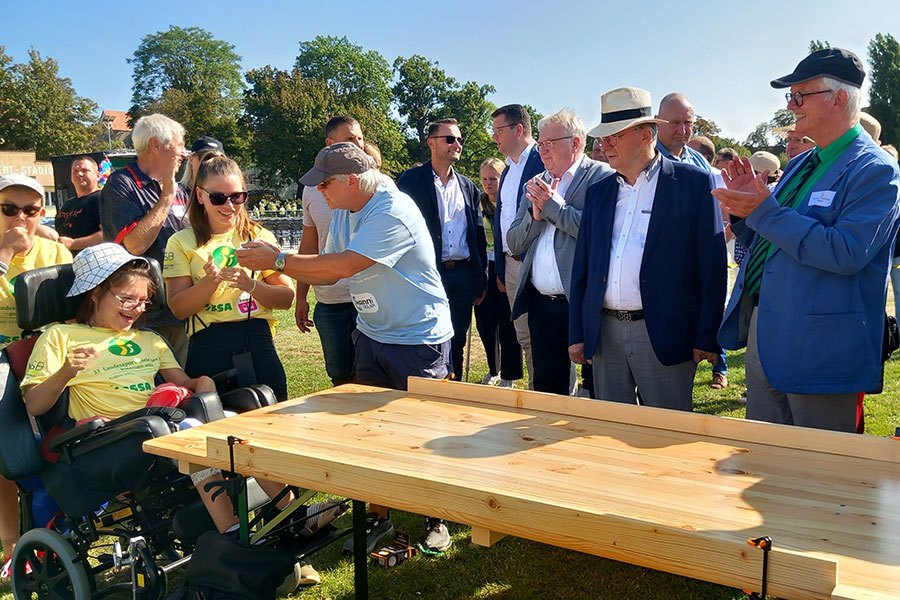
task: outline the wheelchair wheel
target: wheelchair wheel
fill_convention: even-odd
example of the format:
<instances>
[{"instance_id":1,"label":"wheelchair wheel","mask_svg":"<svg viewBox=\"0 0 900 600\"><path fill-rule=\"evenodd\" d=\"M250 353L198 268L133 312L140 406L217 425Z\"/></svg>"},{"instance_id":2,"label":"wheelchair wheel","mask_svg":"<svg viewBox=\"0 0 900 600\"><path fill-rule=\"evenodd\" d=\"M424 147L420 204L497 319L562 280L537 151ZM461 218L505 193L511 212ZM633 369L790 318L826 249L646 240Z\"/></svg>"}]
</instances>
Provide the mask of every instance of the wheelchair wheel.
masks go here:
<instances>
[{"instance_id":1,"label":"wheelchair wheel","mask_svg":"<svg viewBox=\"0 0 900 600\"><path fill-rule=\"evenodd\" d=\"M20 539L13 552L11 568L11 582L15 600L91 600L91 588L85 566L81 558L69 542L57 532L43 528L28 530Z\"/></svg>"}]
</instances>

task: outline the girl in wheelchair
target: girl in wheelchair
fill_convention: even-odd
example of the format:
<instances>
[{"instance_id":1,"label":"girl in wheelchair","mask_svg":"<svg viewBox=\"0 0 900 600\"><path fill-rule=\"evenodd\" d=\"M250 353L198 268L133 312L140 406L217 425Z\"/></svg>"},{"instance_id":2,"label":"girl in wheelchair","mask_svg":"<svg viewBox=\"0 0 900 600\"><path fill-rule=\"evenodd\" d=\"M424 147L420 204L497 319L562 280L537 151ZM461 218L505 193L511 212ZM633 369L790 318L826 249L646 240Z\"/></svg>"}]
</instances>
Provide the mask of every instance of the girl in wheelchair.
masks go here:
<instances>
[{"instance_id":1,"label":"girl in wheelchair","mask_svg":"<svg viewBox=\"0 0 900 600\"><path fill-rule=\"evenodd\" d=\"M67 297L84 296L74 323L53 325L41 335L34 347L21 386L29 414L40 415L51 409L65 388L69 391L69 416L76 421L97 416L108 419L120 417L144 407L156 387L154 380L157 373L166 381L196 392L215 391L215 383L207 376L189 377L179 365L165 341L155 332L135 328L154 296L158 283L147 259L129 254L121 245L106 243L83 250L73 262L75 278ZM204 489L205 481L221 478L218 470L208 469L191 475L196 487L218 530L223 533L235 528L237 521L230 499L223 493L212 499L212 492ZM307 513L316 515L309 527L313 530L323 526L338 516L345 506L331 501L328 506L311 506ZM269 497L274 497L285 487L281 484L258 481ZM280 504L287 505L292 499L289 493Z\"/></svg>"}]
</instances>

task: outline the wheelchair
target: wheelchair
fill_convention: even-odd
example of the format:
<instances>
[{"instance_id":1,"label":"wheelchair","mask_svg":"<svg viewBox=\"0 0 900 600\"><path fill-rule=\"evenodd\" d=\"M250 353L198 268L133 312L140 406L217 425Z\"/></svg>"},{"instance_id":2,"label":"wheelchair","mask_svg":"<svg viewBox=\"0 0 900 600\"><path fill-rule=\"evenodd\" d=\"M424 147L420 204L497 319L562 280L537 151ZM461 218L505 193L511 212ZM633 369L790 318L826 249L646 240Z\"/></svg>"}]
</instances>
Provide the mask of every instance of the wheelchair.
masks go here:
<instances>
[{"instance_id":1,"label":"wheelchair","mask_svg":"<svg viewBox=\"0 0 900 600\"><path fill-rule=\"evenodd\" d=\"M94 600L126 592L137 600L158 600L165 595L170 575L188 564L199 535L216 529L189 476L179 473L176 462L142 452L142 442L178 430L177 422L188 416L207 422L225 417L224 410L242 412L276 403L270 387L259 385L225 391L241 375L231 370L213 378L220 393L195 394L176 407L148 407L108 422L97 418L75 426L67 412L68 400L66 393L44 416L29 417L18 385L37 337L23 338L0 352L0 474L14 482L38 475L62 511L45 527L29 529L22 535L12 555L11 580L15 600ZM274 505L286 492L271 501L251 479L246 487L223 481L218 484L236 500L257 511L253 523L262 535L267 535L298 560L349 534L350 529L338 530L329 524L312 535L302 533L305 519L298 510L314 491L301 495L280 513ZM74 277L71 265L59 265L21 273L16 279L17 316L21 329L34 331L50 323L71 319L78 308L66 295ZM151 310L164 306L165 293L161 284L152 301ZM239 486L248 497L238 498ZM159 278L159 265L150 261Z\"/></svg>"}]
</instances>

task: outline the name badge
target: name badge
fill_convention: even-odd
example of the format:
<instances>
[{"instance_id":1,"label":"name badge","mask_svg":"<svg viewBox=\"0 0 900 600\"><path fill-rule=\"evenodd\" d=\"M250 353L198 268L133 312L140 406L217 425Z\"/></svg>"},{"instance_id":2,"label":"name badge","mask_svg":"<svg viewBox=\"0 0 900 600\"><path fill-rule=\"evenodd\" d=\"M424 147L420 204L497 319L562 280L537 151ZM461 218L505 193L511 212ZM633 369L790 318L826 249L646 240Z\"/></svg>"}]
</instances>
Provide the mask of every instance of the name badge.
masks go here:
<instances>
[{"instance_id":1,"label":"name badge","mask_svg":"<svg viewBox=\"0 0 900 600\"><path fill-rule=\"evenodd\" d=\"M811 193L808 203L808 207L831 207L836 192L828 190L824 191L819 191Z\"/></svg>"},{"instance_id":2,"label":"name badge","mask_svg":"<svg viewBox=\"0 0 900 600\"><path fill-rule=\"evenodd\" d=\"M375 297L370 293L363 293L350 296L358 312L364 314L377 312L379 308Z\"/></svg>"}]
</instances>

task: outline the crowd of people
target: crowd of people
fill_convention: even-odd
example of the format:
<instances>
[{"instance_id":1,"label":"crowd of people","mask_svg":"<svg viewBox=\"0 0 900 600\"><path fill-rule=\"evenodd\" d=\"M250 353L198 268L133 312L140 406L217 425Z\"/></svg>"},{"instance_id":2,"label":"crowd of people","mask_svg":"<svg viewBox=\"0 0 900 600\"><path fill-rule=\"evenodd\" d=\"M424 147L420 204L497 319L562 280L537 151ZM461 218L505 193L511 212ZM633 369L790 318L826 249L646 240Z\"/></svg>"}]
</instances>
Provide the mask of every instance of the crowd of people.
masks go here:
<instances>
[{"instance_id":1,"label":"crowd of people","mask_svg":"<svg viewBox=\"0 0 900 600\"><path fill-rule=\"evenodd\" d=\"M247 214L247 189L241 170L216 139L201 137L187 153L180 124L160 114L140 118L132 131L137 159L111 175L99 193L94 162L83 156L71 165L77 196L60 211L58 243L34 235L43 210L43 191L35 181L15 176L0 178L0 206L5 226L0 242L0 270L8 282L23 270L65 262L97 260L97 249L130 257L125 263L99 258L130 270L77 279L71 295L85 294L85 311L76 324L50 327L35 347L44 367L22 381L28 411L38 414L98 356L92 347L141 323L154 331L134 343L159 350L155 370L193 390L206 386L204 377L242 363L281 400L287 397L286 375L273 343L273 310L294 307L297 328L318 331L328 376L336 386L349 381L405 390L408 376L460 379L473 311L490 370L481 383L509 387L522 378L536 391L690 411L698 362L713 364L712 388L728 387L726 351L745 348L747 419L855 433L860 394L879 390L882 381L886 298L900 216L900 175L895 149L881 146L870 118L860 111L860 88L866 73L857 56L839 48L812 53L771 87L784 90L796 124L781 131L787 143L787 166L765 151L746 158L692 133L696 113L687 96L671 92L654 108L649 91L633 87L612 88L601 96L601 122L589 130L574 112L563 108L533 124L523 104L506 104L492 113L492 136L505 160L489 157L480 165L480 186L456 170L465 139L455 118L438 119L426 128L430 159L405 171L395 181L380 171L380 158L353 116L335 115L324 129L324 145L302 182L303 233L298 253L288 253ZM71 417L125 412L152 392L141 387L139 397L70 404ZM163 265L167 307L151 314L143 313L156 282L141 273L148 257ZM386 506L369 506L369 551L394 529ZM14 299L7 286L0 286L4 344L17 339ZM426 517L425 546L439 552L451 544L446 522ZM8 482L2 482L1 515L14 514ZM729 245L740 272L728 294ZM6 518L0 518L3 548L16 540ZM174 176L187 156L191 162L181 183ZM311 285L317 301L312 316L307 296Z\"/></svg>"}]
</instances>

